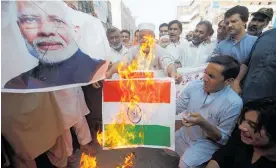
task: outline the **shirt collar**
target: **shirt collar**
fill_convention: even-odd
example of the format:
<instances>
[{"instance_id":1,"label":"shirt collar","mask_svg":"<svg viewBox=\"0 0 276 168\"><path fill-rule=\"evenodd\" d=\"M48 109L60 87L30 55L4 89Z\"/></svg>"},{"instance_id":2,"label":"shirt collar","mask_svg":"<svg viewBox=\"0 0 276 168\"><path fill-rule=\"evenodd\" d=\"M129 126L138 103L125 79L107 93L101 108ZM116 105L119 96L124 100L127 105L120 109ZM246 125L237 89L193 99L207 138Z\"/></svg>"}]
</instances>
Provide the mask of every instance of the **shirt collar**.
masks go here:
<instances>
[{"instance_id":1,"label":"shirt collar","mask_svg":"<svg viewBox=\"0 0 276 168\"><path fill-rule=\"evenodd\" d=\"M241 39L239 42L243 40L247 37L249 36L247 32ZM236 42L236 40L232 37L231 36L227 39L234 42Z\"/></svg>"},{"instance_id":2,"label":"shirt collar","mask_svg":"<svg viewBox=\"0 0 276 168\"><path fill-rule=\"evenodd\" d=\"M225 91L227 87L230 87L228 86L224 86L224 88L222 88L222 89L218 91L213 93L209 93L209 96L214 97L216 97L223 93ZM207 94L206 91L205 93Z\"/></svg>"},{"instance_id":3,"label":"shirt collar","mask_svg":"<svg viewBox=\"0 0 276 168\"><path fill-rule=\"evenodd\" d=\"M198 48L200 45L206 46L208 43L205 41L204 41L198 45L199 46L194 45L192 41L188 42L190 43L190 47Z\"/></svg>"}]
</instances>

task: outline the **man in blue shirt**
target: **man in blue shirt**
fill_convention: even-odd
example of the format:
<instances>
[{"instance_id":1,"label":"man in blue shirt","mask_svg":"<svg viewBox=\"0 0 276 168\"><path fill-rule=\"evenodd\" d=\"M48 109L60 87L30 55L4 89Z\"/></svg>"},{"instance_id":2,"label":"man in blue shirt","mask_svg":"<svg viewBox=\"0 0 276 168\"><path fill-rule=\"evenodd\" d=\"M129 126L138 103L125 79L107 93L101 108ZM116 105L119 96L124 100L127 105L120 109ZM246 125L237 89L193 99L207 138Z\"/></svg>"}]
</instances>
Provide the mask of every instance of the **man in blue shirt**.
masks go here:
<instances>
[{"instance_id":1,"label":"man in blue shirt","mask_svg":"<svg viewBox=\"0 0 276 168\"><path fill-rule=\"evenodd\" d=\"M181 94L176 103L176 114L184 112L183 118L182 122L184 126L175 133L175 146L176 152L180 157L179 168L186 168L200 165L208 161L214 152L218 149L220 145L224 145L227 141L235 125L241 109L242 107L242 99L228 86L237 76L239 72L239 62L230 56L216 56L211 58L205 72L203 81L194 81L187 86ZM165 151L169 154L173 153L170 151Z\"/></svg>"},{"instance_id":2,"label":"man in blue shirt","mask_svg":"<svg viewBox=\"0 0 276 168\"><path fill-rule=\"evenodd\" d=\"M229 37L218 44L216 49L214 50L213 55L228 55L232 56L240 62L240 63L247 59L250 52L255 41L256 41L257 37L247 34L245 28L246 30L246 24L248 20L249 14L248 10L246 7L242 6L236 6L226 11L225 16L225 24L228 30L228 33Z\"/></svg>"}]
</instances>

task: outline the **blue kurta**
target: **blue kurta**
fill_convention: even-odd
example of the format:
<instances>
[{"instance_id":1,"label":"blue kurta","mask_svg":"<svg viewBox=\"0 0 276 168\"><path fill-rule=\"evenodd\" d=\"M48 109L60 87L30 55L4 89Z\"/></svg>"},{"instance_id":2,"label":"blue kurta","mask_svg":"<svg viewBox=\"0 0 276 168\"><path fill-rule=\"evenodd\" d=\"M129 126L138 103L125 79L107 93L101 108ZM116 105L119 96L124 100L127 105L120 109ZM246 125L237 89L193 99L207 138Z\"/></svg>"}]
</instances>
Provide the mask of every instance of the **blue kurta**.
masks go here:
<instances>
[{"instance_id":1,"label":"blue kurta","mask_svg":"<svg viewBox=\"0 0 276 168\"><path fill-rule=\"evenodd\" d=\"M233 38L229 38L224 40L219 43L214 51L213 55L217 55L215 54L222 55L226 55L231 56L238 60L241 63L247 59L252 48L257 38L257 37L246 34L245 34L242 39L238 42L236 42Z\"/></svg>"},{"instance_id":2,"label":"blue kurta","mask_svg":"<svg viewBox=\"0 0 276 168\"><path fill-rule=\"evenodd\" d=\"M236 92L234 92L230 86L226 86L221 90L217 92L208 94L203 90L204 81L192 81L184 90L181 94L176 103L176 114L180 113L184 111L189 112L198 112L207 120L212 124L216 126L221 131L222 137L220 141L216 142L206 137L204 131L198 126L187 127L183 127L176 132L176 151L181 158L180 163L184 161L186 165L191 166L196 166L201 164L209 160L214 152L219 148L219 144L225 145L231 133L234 128L240 113L243 104L241 99Z\"/></svg>"}]
</instances>

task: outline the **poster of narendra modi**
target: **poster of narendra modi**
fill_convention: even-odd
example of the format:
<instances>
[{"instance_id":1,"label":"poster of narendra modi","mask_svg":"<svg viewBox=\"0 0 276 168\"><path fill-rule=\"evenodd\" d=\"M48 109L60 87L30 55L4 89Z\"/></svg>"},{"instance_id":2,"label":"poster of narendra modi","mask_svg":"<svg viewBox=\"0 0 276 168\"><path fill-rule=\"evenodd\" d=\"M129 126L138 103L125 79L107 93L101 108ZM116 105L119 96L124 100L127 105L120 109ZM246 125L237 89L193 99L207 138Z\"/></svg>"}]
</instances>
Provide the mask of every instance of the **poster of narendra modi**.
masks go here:
<instances>
[{"instance_id":1,"label":"poster of narendra modi","mask_svg":"<svg viewBox=\"0 0 276 168\"><path fill-rule=\"evenodd\" d=\"M2 1L1 12L1 85L2 92L9 92L24 93L49 91L85 85L104 79L106 71L108 67L108 63L105 59L109 50L109 46L103 26L100 20L90 15L70 8L64 1Z\"/></svg>"}]
</instances>

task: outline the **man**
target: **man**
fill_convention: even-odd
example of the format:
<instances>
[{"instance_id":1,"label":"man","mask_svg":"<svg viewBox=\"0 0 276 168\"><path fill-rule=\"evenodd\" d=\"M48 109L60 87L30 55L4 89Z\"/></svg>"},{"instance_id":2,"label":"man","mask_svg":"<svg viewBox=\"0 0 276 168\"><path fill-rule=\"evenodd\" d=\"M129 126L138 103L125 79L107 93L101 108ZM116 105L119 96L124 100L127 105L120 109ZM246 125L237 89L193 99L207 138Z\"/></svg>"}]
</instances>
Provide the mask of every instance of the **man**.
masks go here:
<instances>
[{"instance_id":1,"label":"man","mask_svg":"<svg viewBox=\"0 0 276 168\"><path fill-rule=\"evenodd\" d=\"M108 28L106 32L106 35L109 42L109 44L111 48L111 52L108 56L111 62L111 64L122 60L125 55L127 54L128 50L122 43L122 37L121 39L122 32L120 35L120 31L116 28Z\"/></svg>"},{"instance_id":2,"label":"man","mask_svg":"<svg viewBox=\"0 0 276 168\"><path fill-rule=\"evenodd\" d=\"M250 51L249 57L241 66L240 72L238 76L235 80L232 85L233 89L238 93L242 93L242 98L245 103L249 101L266 97L271 96L276 96L276 77L275 79L276 73L276 46L275 48L276 40L276 28L268 31L260 35L253 47L251 53ZM240 84L243 84L242 90Z\"/></svg>"},{"instance_id":3,"label":"man","mask_svg":"<svg viewBox=\"0 0 276 168\"><path fill-rule=\"evenodd\" d=\"M170 42L169 35L165 35L161 36L158 43L162 48L166 48L169 44Z\"/></svg>"},{"instance_id":4,"label":"man","mask_svg":"<svg viewBox=\"0 0 276 168\"><path fill-rule=\"evenodd\" d=\"M179 167L184 168L198 166L208 161L214 152L219 148L220 144L225 144L227 141L235 125L241 109L242 107L242 100L228 85L235 79L239 72L239 62L230 56L216 56L211 58L205 72L203 81L194 81L187 86L181 94L176 103L176 113L178 114L185 111L182 122L184 126L175 132L175 146L176 152L180 157Z\"/></svg>"},{"instance_id":5,"label":"man","mask_svg":"<svg viewBox=\"0 0 276 168\"><path fill-rule=\"evenodd\" d=\"M177 20L173 20L168 24L169 28L170 43L166 48L167 51L172 55L175 62L179 62L180 61L181 53L181 44L183 43L180 39L180 35L182 32L182 24L181 22Z\"/></svg>"},{"instance_id":6,"label":"man","mask_svg":"<svg viewBox=\"0 0 276 168\"><path fill-rule=\"evenodd\" d=\"M162 23L159 27L159 40L158 44L163 48L166 48L168 45L170 41L168 33L168 24L166 23Z\"/></svg>"},{"instance_id":7,"label":"man","mask_svg":"<svg viewBox=\"0 0 276 168\"><path fill-rule=\"evenodd\" d=\"M243 6L236 6L226 11L224 21L225 19L225 24L228 31L228 33L229 37L219 43L213 53L214 55L218 54L219 55L228 55L232 56L237 59L240 63L247 59L253 45L256 40L256 37L247 34L245 30L247 21L248 21L249 13L247 8Z\"/></svg>"},{"instance_id":8,"label":"man","mask_svg":"<svg viewBox=\"0 0 276 168\"><path fill-rule=\"evenodd\" d=\"M193 34L193 38L191 42L184 42L182 46L182 54L180 60L182 67L195 66L201 65L205 63L206 63L207 59L212 55L212 52L214 48L214 44L209 42L209 40L213 32L212 24L208 21L200 21L197 25L195 30Z\"/></svg>"},{"instance_id":9,"label":"man","mask_svg":"<svg viewBox=\"0 0 276 168\"><path fill-rule=\"evenodd\" d=\"M171 77L175 78L175 79L177 83L181 82L181 77L176 71L174 63L171 55L163 49L163 48L156 44L154 37L154 30L155 26L153 24L149 23L142 23L138 25L139 29L139 42L138 46L133 47L129 49L127 59L128 57L127 63L130 64L136 62L136 66L137 66L135 70L164 70L165 74ZM118 72L118 65L114 66L112 66L110 70L107 72L107 76L113 76L111 75Z\"/></svg>"},{"instance_id":10,"label":"man","mask_svg":"<svg viewBox=\"0 0 276 168\"><path fill-rule=\"evenodd\" d=\"M258 12L252 13L253 18L252 19L249 23L248 28L247 30L248 34L255 36L259 36L262 32L264 28L266 28L273 17L273 9L271 8L262 8L257 11Z\"/></svg>"},{"instance_id":11,"label":"man","mask_svg":"<svg viewBox=\"0 0 276 168\"><path fill-rule=\"evenodd\" d=\"M137 29L134 34L134 36L133 45L136 46L138 42L139 36L139 29Z\"/></svg>"},{"instance_id":12,"label":"man","mask_svg":"<svg viewBox=\"0 0 276 168\"><path fill-rule=\"evenodd\" d=\"M23 38L24 38L27 48L31 55L39 60L38 66L10 80L5 86L5 88L24 89L28 89L49 87L79 83L86 83L91 80L96 70L102 66L106 61L91 58L79 49L72 36L74 30L64 17L64 10L61 2L41 2L17 1L17 12L18 18L17 23Z\"/></svg>"},{"instance_id":13,"label":"man","mask_svg":"<svg viewBox=\"0 0 276 168\"><path fill-rule=\"evenodd\" d=\"M130 48L131 47L130 38L130 32L127 30L123 30L122 29L121 34L122 41L125 47Z\"/></svg>"},{"instance_id":14,"label":"man","mask_svg":"<svg viewBox=\"0 0 276 168\"><path fill-rule=\"evenodd\" d=\"M242 110L240 119L239 124L239 129L236 129L233 133L227 144L219 149L213 156L206 168L244 168L248 167L261 168L272 168L276 167L276 133L275 129L276 125L276 97L270 97L252 101L247 103Z\"/></svg>"},{"instance_id":15,"label":"man","mask_svg":"<svg viewBox=\"0 0 276 168\"><path fill-rule=\"evenodd\" d=\"M162 23L159 27L159 38L160 38L165 35L166 35L170 34L168 32L169 27L168 29L168 24L166 23Z\"/></svg>"},{"instance_id":16,"label":"man","mask_svg":"<svg viewBox=\"0 0 276 168\"><path fill-rule=\"evenodd\" d=\"M226 39L227 37L227 35L228 31L226 26L224 20L222 20L218 23L217 36L217 43L218 45L221 41Z\"/></svg>"},{"instance_id":17,"label":"man","mask_svg":"<svg viewBox=\"0 0 276 168\"><path fill-rule=\"evenodd\" d=\"M190 31L186 34L186 38L185 39L190 42L191 40L192 42L193 37L193 33L195 32L192 31Z\"/></svg>"}]
</instances>

